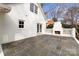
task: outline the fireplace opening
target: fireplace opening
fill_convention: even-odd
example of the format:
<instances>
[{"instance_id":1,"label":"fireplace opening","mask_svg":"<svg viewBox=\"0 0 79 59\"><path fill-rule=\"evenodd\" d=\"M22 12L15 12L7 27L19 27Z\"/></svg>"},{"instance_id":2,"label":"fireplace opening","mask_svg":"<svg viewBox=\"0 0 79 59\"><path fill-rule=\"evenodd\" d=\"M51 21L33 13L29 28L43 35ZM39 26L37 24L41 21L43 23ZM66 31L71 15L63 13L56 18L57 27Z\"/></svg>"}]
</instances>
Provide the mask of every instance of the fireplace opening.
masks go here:
<instances>
[{"instance_id":1,"label":"fireplace opening","mask_svg":"<svg viewBox=\"0 0 79 59\"><path fill-rule=\"evenodd\" d=\"M60 31L55 31L55 34L60 34Z\"/></svg>"}]
</instances>

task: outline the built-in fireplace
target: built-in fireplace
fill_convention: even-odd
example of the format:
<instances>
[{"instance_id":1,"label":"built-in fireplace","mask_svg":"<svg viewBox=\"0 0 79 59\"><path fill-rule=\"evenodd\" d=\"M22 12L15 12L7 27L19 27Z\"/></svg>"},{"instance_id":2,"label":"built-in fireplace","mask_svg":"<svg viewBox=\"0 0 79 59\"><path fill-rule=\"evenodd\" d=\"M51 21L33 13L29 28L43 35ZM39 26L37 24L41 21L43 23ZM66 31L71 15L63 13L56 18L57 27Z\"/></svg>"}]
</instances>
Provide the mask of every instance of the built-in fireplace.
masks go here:
<instances>
[{"instance_id":1,"label":"built-in fireplace","mask_svg":"<svg viewBox=\"0 0 79 59\"><path fill-rule=\"evenodd\" d=\"M61 22L55 22L54 25L53 30L53 34L56 35L62 35L63 31L63 30Z\"/></svg>"},{"instance_id":2,"label":"built-in fireplace","mask_svg":"<svg viewBox=\"0 0 79 59\"><path fill-rule=\"evenodd\" d=\"M55 34L60 34L60 31L55 31Z\"/></svg>"}]
</instances>

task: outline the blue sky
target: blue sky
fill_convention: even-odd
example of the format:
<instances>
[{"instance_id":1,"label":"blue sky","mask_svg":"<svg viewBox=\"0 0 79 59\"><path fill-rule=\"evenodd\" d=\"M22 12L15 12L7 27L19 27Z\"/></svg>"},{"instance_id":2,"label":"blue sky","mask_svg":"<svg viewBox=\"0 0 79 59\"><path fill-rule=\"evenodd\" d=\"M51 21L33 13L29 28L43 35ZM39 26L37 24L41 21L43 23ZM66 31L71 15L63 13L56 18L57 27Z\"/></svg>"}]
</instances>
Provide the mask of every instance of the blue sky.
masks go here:
<instances>
[{"instance_id":1,"label":"blue sky","mask_svg":"<svg viewBox=\"0 0 79 59\"><path fill-rule=\"evenodd\" d=\"M50 9L53 8L54 9L58 7L59 6L66 7L64 8L69 8L76 5L77 6L79 4L75 3L44 3L43 9L45 13L46 12ZM49 13L48 18L51 18L51 15Z\"/></svg>"}]
</instances>

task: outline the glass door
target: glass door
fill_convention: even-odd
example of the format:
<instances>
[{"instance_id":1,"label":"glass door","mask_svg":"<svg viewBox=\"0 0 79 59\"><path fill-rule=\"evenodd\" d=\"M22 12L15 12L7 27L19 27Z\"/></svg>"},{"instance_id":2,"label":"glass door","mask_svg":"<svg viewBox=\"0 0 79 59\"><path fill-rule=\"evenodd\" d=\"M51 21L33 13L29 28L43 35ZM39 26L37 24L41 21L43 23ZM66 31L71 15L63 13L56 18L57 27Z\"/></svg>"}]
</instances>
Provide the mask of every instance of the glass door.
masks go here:
<instances>
[{"instance_id":1,"label":"glass door","mask_svg":"<svg viewBox=\"0 0 79 59\"><path fill-rule=\"evenodd\" d=\"M37 33L41 33L42 31L42 24L38 23L37 26Z\"/></svg>"}]
</instances>

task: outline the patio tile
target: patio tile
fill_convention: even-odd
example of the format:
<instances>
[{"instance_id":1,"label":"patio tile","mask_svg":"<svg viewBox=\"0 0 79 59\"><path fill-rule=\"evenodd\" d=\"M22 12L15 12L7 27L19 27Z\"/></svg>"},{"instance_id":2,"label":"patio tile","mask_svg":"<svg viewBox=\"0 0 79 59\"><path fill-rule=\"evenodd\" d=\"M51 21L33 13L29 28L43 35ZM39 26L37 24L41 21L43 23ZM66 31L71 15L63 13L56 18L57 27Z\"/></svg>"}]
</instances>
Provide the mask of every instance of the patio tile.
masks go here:
<instances>
[{"instance_id":1,"label":"patio tile","mask_svg":"<svg viewBox=\"0 0 79 59\"><path fill-rule=\"evenodd\" d=\"M29 38L27 38L22 40L16 41L9 43L4 44L2 45L3 51L5 56L67 56L72 55L70 56L75 55L73 56L78 55L79 55L79 51L78 53L79 49L79 46L73 38L69 37L58 37L60 36L56 37L58 36L48 35L40 35L35 37Z\"/></svg>"}]
</instances>

